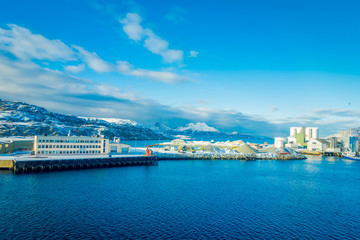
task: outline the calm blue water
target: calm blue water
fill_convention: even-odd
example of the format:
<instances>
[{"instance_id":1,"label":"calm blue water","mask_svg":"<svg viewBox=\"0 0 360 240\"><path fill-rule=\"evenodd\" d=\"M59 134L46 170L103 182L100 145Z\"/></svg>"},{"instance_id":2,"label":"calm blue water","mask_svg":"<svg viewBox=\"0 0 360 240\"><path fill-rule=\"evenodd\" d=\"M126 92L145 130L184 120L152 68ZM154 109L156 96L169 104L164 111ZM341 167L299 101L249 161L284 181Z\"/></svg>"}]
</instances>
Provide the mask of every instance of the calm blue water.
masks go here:
<instances>
[{"instance_id":1,"label":"calm blue water","mask_svg":"<svg viewBox=\"0 0 360 240\"><path fill-rule=\"evenodd\" d=\"M30 238L65 239L80 238L161 239L170 238L174 239L239 238L264 239L360 239L360 162L349 161L333 158L310 157L307 161L239 161L235 160L209 161L161 161L157 166L109 168L15 175L9 172L0 171L0 238L9 239Z\"/></svg>"}]
</instances>

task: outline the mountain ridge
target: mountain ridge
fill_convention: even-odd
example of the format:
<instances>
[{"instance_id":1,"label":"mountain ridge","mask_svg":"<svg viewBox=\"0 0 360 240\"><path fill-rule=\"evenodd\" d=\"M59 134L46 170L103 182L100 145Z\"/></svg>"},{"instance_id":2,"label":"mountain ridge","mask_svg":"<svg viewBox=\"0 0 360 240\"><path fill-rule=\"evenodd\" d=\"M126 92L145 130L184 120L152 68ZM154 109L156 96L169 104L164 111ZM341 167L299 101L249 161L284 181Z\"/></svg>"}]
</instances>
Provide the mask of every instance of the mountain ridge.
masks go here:
<instances>
[{"instance_id":1,"label":"mountain ridge","mask_svg":"<svg viewBox=\"0 0 360 240\"><path fill-rule=\"evenodd\" d=\"M149 128L143 126L135 121L115 118L104 118L82 117L52 112L42 107L22 102L4 100L0 98L0 136L29 136L46 134L55 135L67 135L70 130L73 135L84 136L103 135L108 138L119 137L123 139L167 139L169 138L160 133L155 132Z\"/></svg>"}]
</instances>

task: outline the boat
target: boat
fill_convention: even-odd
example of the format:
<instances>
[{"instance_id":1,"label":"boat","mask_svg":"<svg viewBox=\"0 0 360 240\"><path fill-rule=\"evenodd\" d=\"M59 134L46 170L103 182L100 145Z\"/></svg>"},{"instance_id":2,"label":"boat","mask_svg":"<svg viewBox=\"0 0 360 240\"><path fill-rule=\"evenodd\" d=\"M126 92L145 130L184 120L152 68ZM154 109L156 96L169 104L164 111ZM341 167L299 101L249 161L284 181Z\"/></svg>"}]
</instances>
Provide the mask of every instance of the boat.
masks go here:
<instances>
[{"instance_id":1,"label":"boat","mask_svg":"<svg viewBox=\"0 0 360 240\"><path fill-rule=\"evenodd\" d=\"M357 157L355 152L345 152L347 153L343 153L343 157L344 159L348 159L353 160L360 161L360 157Z\"/></svg>"}]
</instances>

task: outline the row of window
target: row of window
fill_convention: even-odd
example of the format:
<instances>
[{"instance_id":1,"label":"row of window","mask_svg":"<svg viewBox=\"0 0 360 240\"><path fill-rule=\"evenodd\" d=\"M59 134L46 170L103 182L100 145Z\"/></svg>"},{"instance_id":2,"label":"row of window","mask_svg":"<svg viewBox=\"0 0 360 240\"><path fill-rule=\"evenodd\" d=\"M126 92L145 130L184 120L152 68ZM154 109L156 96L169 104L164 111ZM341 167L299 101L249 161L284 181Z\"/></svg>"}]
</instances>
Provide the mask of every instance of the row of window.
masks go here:
<instances>
[{"instance_id":1,"label":"row of window","mask_svg":"<svg viewBox=\"0 0 360 240\"><path fill-rule=\"evenodd\" d=\"M43 140L39 139L38 142L53 142L58 143L62 142L71 143L99 143L102 141L98 140L50 140L46 139L45 141L45 139Z\"/></svg>"},{"instance_id":2,"label":"row of window","mask_svg":"<svg viewBox=\"0 0 360 240\"><path fill-rule=\"evenodd\" d=\"M84 145L86 146L82 145L38 145L38 148L86 148L84 147L89 148L101 148L101 146L99 145Z\"/></svg>"},{"instance_id":3,"label":"row of window","mask_svg":"<svg viewBox=\"0 0 360 240\"><path fill-rule=\"evenodd\" d=\"M39 151L36 153L41 154L83 154L96 153L100 153L100 151L96 150L87 150L82 151L77 150L71 151L71 150L69 151Z\"/></svg>"}]
</instances>

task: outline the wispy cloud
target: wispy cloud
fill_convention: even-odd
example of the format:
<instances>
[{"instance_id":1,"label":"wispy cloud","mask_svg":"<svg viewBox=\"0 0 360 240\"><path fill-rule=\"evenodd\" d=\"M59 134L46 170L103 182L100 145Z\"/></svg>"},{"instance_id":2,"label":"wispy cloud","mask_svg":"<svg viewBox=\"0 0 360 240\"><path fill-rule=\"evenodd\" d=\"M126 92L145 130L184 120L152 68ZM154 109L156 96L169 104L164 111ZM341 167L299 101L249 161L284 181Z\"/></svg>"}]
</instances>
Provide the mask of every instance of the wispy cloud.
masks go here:
<instances>
[{"instance_id":1,"label":"wispy cloud","mask_svg":"<svg viewBox=\"0 0 360 240\"><path fill-rule=\"evenodd\" d=\"M65 66L65 70L69 72L76 73L82 72L85 68L85 64L81 63L83 64L75 65L73 65Z\"/></svg>"},{"instance_id":2,"label":"wispy cloud","mask_svg":"<svg viewBox=\"0 0 360 240\"><path fill-rule=\"evenodd\" d=\"M147 70L139 68L134 68L129 62L123 61L118 61L117 64L117 68L119 72L125 75L129 75L132 76L149 78L160 81L166 83L176 83L188 81L192 81L190 80L192 79L184 77L168 71L157 71Z\"/></svg>"},{"instance_id":3,"label":"wispy cloud","mask_svg":"<svg viewBox=\"0 0 360 240\"><path fill-rule=\"evenodd\" d=\"M5 50L11 53L18 58L24 60L38 59L39 60L63 61L68 60L75 60L76 58L73 50L61 41L59 40L50 40L38 34L34 34L27 29L13 24L8 24L9 29L4 29L0 28L0 49Z\"/></svg>"},{"instance_id":4,"label":"wispy cloud","mask_svg":"<svg viewBox=\"0 0 360 240\"><path fill-rule=\"evenodd\" d=\"M94 52L90 52L81 47L73 45L71 46L76 49L79 53L80 58L86 63L88 67L95 71L99 73L108 72L109 72L113 71L113 67L108 63L103 60Z\"/></svg>"},{"instance_id":5,"label":"wispy cloud","mask_svg":"<svg viewBox=\"0 0 360 240\"><path fill-rule=\"evenodd\" d=\"M108 62L99 57L97 53L89 51L80 46L72 45L71 47L59 40L51 40L39 34L34 34L28 29L11 24L8 29L4 29L0 28L0 50L2 51L11 53L19 60L32 62L34 60L40 60L57 61L61 62L64 66L65 71L76 74L85 70L85 65L91 69L98 73L115 72L125 75L154 80L171 84L188 81L192 79L180 75L171 71L153 70L149 70L135 67L126 61L119 61L115 63ZM169 50L164 53L170 55L164 57L168 59L173 59L176 54ZM154 51L157 51L156 47L154 46ZM67 65L69 61L72 65ZM162 49L161 45L159 48Z\"/></svg>"},{"instance_id":6,"label":"wispy cloud","mask_svg":"<svg viewBox=\"0 0 360 240\"><path fill-rule=\"evenodd\" d=\"M130 39L143 44L143 46L153 53L162 56L164 62L168 63L183 62L183 50L177 50L169 48L169 43L157 35L149 28L144 28L141 24L142 20L139 14L135 13L128 13L124 19L119 20L122 25L124 31Z\"/></svg>"}]
</instances>

